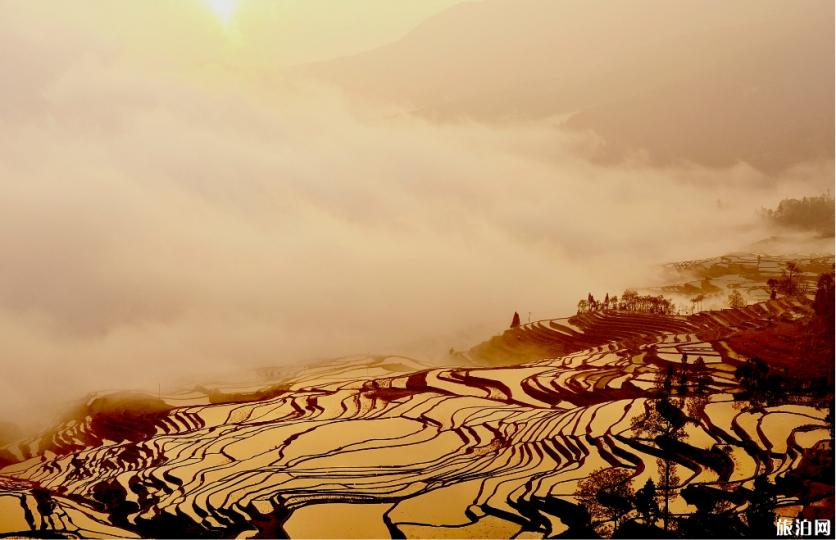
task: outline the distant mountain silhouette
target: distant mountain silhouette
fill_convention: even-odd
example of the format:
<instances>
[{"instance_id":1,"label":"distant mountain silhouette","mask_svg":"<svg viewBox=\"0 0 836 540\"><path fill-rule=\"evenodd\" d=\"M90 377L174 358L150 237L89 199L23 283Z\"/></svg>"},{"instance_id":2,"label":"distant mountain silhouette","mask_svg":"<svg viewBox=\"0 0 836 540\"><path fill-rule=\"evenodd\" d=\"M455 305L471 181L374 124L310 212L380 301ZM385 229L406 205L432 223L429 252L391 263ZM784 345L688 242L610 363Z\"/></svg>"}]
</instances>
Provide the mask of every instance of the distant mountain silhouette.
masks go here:
<instances>
[{"instance_id":1,"label":"distant mountain silhouette","mask_svg":"<svg viewBox=\"0 0 836 540\"><path fill-rule=\"evenodd\" d=\"M639 151L658 164L685 161L720 167L744 161L770 173L807 160L833 157L834 76L833 39L834 3L818 1L743 0L732 3L715 0L640 0L618 3L595 0L489 0L458 5L430 19L397 42L361 54L297 68L299 73L332 82L354 95L400 103L423 115L441 121L469 118L491 121L512 118L568 117L566 125L579 132L592 131L602 139L592 158L605 161L617 160Z\"/></svg>"}]
</instances>

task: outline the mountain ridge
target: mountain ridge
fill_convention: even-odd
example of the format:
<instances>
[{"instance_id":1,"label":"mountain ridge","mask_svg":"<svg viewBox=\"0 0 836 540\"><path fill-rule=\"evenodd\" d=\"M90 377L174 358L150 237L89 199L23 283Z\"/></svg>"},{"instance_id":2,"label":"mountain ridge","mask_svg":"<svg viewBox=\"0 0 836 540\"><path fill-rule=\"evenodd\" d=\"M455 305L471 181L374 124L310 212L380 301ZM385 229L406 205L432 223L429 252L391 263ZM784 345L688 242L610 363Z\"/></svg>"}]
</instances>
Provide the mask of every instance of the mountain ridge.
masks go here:
<instances>
[{"instance_id":1,"label":"mountain ridge","mask_svg":"<svg viewBox=\"0 0 836 540\"><path fill-rule=\"evenodd\" d=\"M725 10L706 9L700 2L669 3L649 0L616 9L597 3L525 1L524 5L499 0L458 5L431 18L394 43L345 58L298 67L297 74L335 84L351 95L362 95L403 105L411 112L438 121L524 119L571 115L564 127L575 132L595 132L604 142L592 158L602 162L615 162L642 151L655 163L693 162L718 168L742 161L774 174L800 162L833 159L832 99L833 71L820 68L833 65L833 4L814 1L791 7L774 2L740 2ZM672 17L686 11L691 19Z\"/></svg>"}]
</instances>

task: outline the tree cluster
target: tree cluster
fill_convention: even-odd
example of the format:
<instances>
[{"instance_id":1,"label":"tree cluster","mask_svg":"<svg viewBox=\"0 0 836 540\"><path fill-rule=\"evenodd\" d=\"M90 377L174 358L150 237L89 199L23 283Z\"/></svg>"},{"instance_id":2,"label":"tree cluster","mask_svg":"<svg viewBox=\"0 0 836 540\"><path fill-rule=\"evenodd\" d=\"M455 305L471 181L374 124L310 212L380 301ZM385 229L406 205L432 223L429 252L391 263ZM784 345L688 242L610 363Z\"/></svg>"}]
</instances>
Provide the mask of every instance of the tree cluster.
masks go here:
<instances>
[{"instance_id":1,"label":"tree cluster","mask_svg":"<svg viewBox=\"0 0 836 540\"><path fill-rule=\"evenodd\" d=\"M620 298L616 296L610 296L607 292L602 300L596 299L590 292L586 299L581 299L578 303L578 313L608 310L613 310L670 315L675 312L675 307L672 301L662 295L655 296L651 295L639 295L634 289L626 289Z\"/></svg>"},{"instance_id":2,"label":"tree cluster","mask_svg":"<svg viewBox=\"0 0 836 540\"><path fill-rule=\"evenodd\" d=\"M634 418L631 427L637 439L657 447L657 473L636 490L632 484L637 471L627 467L610 467L597 470L579 483L575 495L590 529L601 535L621 538L770 537L775 534L774 521L779 495L794 494L788 482L774 484L764 471L756 470L754 487L722 485L692 484L682 487L678 468L686 437L685 426L704 417L713 379L710 371L700 356L692 364L684 353L679 364L668 362L658 371L654 386L645 404L645 413ZM833 438L833 418L832 381L795 378L785 371L772 368L760 358L753 357L736 368L735 376L741 388L735 399L749 401L753 407L791 402L801 396L826 397L827 417ZM827 273L819 277L813 308L815 314L809 331L833 333L834 309L834 273ZM671 500L678 496L697 509L693 514L679 516L671 511ZM790 283L798 280L798 265L788 264L782 279ZM593 303L591 293L585 302L600 309L623 309L619 307L602 308L613 303L607 294L605 302ZM615 305L637 301L638 295L628 290ZM655 356L655 347L649 347L648 356ZM828 340L832 358L832 337Z\"/></svg>"},{"instance_id":3,"label":"tree cluster","mask_svg":"<svg viewBox=\"0 0 836 540\"><path fill-rule=\"evenodd\" d=\"M581 514L588 517L590 526L599 535L617 538L700 538L767 537L774 534L774 520L778 489L765 474L756 476L754 488L692 484L682 488L675 449L686 439L685 426L700 416L690 402L705 400L709 392L710 377L702 357L689 365L685 354L679 366L671 363L659 370L650 399L645 402L645 413L634 418L631 428L637 437L656 446L660 452L655 478L648 478L640 489L634 489L632 481L636 471L625 467L610 467L597 470L579 483L575 495L583 510ZM690 515L678 515L671 512L670 502L679 495L698 510ZM762 368L753 365L752 377L757 378ZM689 405L688 414L682 409L687 401ZM747 509L743 513L738 510L743 506Z\"/></svg>"},{"instance_id":4,"label":"tree cluster","mask_svg":"<svg viewBox=\"0 0 836 540\"><path fill-rule=\"evenodd\" d=\"M779 294L787 297L802 296L807 293L806 288L800 279L801 271L797 263L791 261L786 263L785 268L782 273L778 278L771 278L767 280L767 286L770 292L770 298L774 300Z\"/></svg>"},{"instance_id":5,"label":"tree cluster","mask_svg":"<svg viewBox=\"0 0 836 540\"><path fill-rule=\"evenodd\" d=\"M785 199L779 202L777 208L764 211L764 216L774 223L781 226L814 231L824 236L830 237L834 236L834 199L832 194L828 192L823 195L815 197L805 197L801 199Z\"/></svg>"},{"instance_id":6,"label":"tree cluster","mask_svg":"<svg viewBox=\"0 0 836 540\"><path fill-rule=\"evenodd\" d=\"M737 400L746 400L757 406L762 406L774 402L782 397L786 380L779 374L774 372L764 361L757 357L752 357L735 369L735 377L743 390L735 396Z\"/></svg>"},{"instance_id":7,"label":"tree cluster","mask_svg":"<svg viewBox=\"0 0 836 540\"><path fill-rule=\"evenodd\" d=\"M575 496L581 507L578 512L587 522L576 530L590 530L603 537L626 538L767 538L775 535L775 514L779 493L785 491L769 480L767 474L757 474L753 488L723 486L717 487L704 484L692 484L679 491L685 502L696 507L696 511L687 515L674 515L660 505L665 499L664 487L648 478L638 491L632 487L633 470L621 467L610 467L596 470L587 478L579 482ZM746 509L740 513L739 507L746 505Z\"/></svg>"}]
</instances>

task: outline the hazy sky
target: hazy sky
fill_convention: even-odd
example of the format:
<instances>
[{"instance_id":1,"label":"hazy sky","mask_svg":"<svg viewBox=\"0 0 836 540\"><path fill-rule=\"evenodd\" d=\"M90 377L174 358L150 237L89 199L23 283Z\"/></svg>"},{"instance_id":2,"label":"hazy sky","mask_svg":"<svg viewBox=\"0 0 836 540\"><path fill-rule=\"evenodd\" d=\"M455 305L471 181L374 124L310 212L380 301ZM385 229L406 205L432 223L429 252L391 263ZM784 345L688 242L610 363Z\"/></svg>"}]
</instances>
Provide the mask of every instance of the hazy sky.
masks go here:
<instances>
[{"instance_id":1,"label":"hazy sky","mask_svg":"<svg viewBox=\"0 0 836 540\"><path fill-rule=\"evenodd\" d=\"M514 310L542 317L566 315L586 291L614 291L650 281L649 267L658 262L716 255L764 237L754 213L785 196L816 193L833 178L831 161L804 163L771 178L743 163L724 168L652 166L638 156L614 167L591 163L583 155L601 142L592 134L565 133L553 119L490 123L467 121L439 124L390 106L352 103L338 90L286 80L276 66L353 50L391 39L449 2L415 1L393 10L389 1L330 2L327 17L313 8L326 2L241 2L234 29L225 25L201 2L120 1L40 3L0 1L0 64L9 75L0 88L0 403L0 417L28 421L23 412L41 410L96 389L192 382L222 371L361 352L425 352L465 346L508 323ZM346 33L322 35L324 28L347 28Z\"/></svg>"},{"instance_id":2,"label":"hazy sky","mask_svg":"<svg viewBox=\"0 0 836 540\"><path fill-rule=\"evenodd\" d=\"M157 64L168 62L193 69L203 63L225 62L234 67L259 66L273 68L354 54L398 39L425 19L463 0L180 0L172 2L151 2L139 0L88 0L81 5L71 0L57 0L53 2L27 2L20 0L0 1L4 15L20 34L37 36L55 44L86 34L96 41L96 52L102 54L122 54L129 52Z\"/></svg>"}]
</instances>

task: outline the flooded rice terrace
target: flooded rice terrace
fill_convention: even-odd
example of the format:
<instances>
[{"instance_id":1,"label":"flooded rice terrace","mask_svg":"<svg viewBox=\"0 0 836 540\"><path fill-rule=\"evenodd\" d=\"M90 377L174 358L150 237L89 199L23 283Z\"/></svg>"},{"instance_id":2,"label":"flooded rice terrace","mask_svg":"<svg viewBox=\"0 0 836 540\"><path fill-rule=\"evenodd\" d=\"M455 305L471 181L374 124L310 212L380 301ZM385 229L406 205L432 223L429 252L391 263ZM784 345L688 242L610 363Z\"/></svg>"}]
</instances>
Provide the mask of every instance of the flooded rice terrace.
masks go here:
<instances>
[{"instance_id":1,"label":"flooded rice terrace","mask_svg":"<svg viewBox=\"0 0 836 540\"><path fill-rule=\"evenodd\" d=\"M752 488L757 474L774 480L797 468L808 450L829 441L826 411L807 405L757 406L734 399L736 366L742 362L723 338L738 329L766 326L771 319L793 317L808 308L795 301L779 300L747 307L675 318L635 314L593 313L567 321L538 322L510 330L489 345L496 351L520 341L579 349L566 354L510 366L485 366L466 356L472 367L431 368L409 358L392 356L341 358L292 373L264 370L262 382L160 396L99 397L91 402L88 415L66 423L44 437L4 449L5 466L0 471L0 531L51 530L74 536L88 536L391 537L545 537L573 531L579 483L602 468L626 469L636 490L657 475L662 457L677 467L678 483L669 501L672 516L695 511L681 495L689 484L721 489ZM692 414L676 443L664 448L641 430L663 372L701 365L701 392L683 389L670 400ZM796 499L778 500L780 511L792 516L801 509Z\"/></svg>"}]
</instances>

